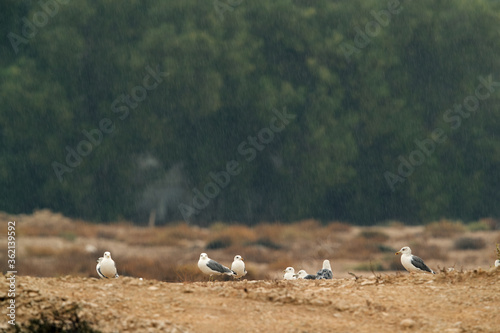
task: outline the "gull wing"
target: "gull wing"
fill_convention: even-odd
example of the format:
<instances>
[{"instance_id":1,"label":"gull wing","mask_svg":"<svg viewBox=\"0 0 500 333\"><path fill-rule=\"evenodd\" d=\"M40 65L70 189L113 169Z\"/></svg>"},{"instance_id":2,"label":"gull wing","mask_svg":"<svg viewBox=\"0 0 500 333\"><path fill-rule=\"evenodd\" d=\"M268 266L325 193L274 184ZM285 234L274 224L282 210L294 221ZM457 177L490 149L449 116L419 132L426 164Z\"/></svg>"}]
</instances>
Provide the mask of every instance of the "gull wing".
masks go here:
<instances>
[{"instance_id":1,"label":"gull wing","mask_svg":"<svg viewBox=\"0 0 500 333\"><path fill-rule=\"evenodd\" d=\"M211 259L205 264L211 269L220 273L228 273L233 274L234 272L228 268Z\"/></svg>"},{"instance_id":2,"label":"gull wing","mask_svg":"<svg viewBox=\"0 0 500 333\"><path fill-rule=\"evenodd\" d=\"M412 254L411 260L411 264L419 269L423 271L426 271L434 274L434 273L424 262L420 257L413 255Z\"/></svg>"}]
</instances>

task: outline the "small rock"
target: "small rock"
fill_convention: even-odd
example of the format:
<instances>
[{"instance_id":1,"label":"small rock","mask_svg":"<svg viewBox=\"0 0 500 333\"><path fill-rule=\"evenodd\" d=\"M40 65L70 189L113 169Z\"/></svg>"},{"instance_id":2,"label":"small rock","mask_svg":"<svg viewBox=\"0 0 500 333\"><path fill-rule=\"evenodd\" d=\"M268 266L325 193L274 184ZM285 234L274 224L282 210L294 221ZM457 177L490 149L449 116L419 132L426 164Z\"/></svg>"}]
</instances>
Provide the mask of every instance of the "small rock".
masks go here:
<instances>
[{"instance_id":1,"label":"small rock","mask_svg":"<svg viewBox=\"0 0 500 333\"><path fill-rule=\"evenodd\" d=\"M449 328L444 331L446 333L462 333L462 329L460 328Z\"/></svg>"},{"instance_id":2,"label":"small rock","mask_svg":"<svg viewBox=\"0 0 500 333\"><path fill-rule=\"evenodd\" d=\"M416 322L413 320L409 318L405 319L404 319L400 322L400 326L401 326L405 328L411 328L415 326Z\"/></svg>"},{"instance_id":3,"label":"small rock","mask_svg":"<svg viewBox=\"0 0 500 333\"><path fill-rule=\"evenodd\" d=\"M370 281L364 281L359 285L363 286L368 285L372 285L376 283L376 281L372 281L374 280Z\"/></svg>"}]
</instances>

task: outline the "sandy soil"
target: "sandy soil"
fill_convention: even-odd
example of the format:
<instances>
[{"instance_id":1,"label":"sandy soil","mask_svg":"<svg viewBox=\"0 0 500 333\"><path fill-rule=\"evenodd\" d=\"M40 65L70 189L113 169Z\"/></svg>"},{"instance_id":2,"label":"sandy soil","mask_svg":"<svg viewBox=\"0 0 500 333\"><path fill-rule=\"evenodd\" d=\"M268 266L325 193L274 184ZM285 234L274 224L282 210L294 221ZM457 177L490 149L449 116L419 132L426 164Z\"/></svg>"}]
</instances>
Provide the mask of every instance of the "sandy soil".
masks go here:
<instances>
[{"instance_id":1,"label":"sandy soil","mask_svg":"<svg viewBox=\"0 0 500 333\"><path fill-rule=\"evenodd\" d=\"M374 227L357 227L334 223L323 225L313 220L305 220L292 225L262 224L252 228L235 225L216 225L209 228L182 225L148 228L141 228L125 223L98 225L65 217L59 214L44 210L30 215L10 215L0 212L0 221L16 221L16 267L20 275L16 277L16 322L25 328L32 319L44 317L51 323L69 323L72 315L101 332L419 332L500 332L500 270L490 268L497 256L494 246L500 242L499 221L491 221L490 230L470 231L463 225L440 223L433 228L397 224ZM228 281L221 279L209 282L196 266L201 251L225 265L230 265L235 254L243 255L249 273L244 281ZM324 259L331 259L334 279L326 281L282 281L282 272L288 265L314 273L320 268ZM407 274L393 252L408 244L437 274ZM120 275L119 279L99 280L95 270L96 260L105 251L111 251ZM13 331L8 323L7 308L10 301L8 280L3 275L0 279L0 331ZM7 272L7 237L0 237L0 271ZM466 239L479 246L473 249L463 249L456 244ZM211 242L231 240L227 247L210 248Z\"/></svg>"},{"instance_id":2,"label":"sandy soil","mask_svg":"<svg viewBox=\"0 0 500 333\"><path fill-rule=\"evenodd\" d=\"M318 332L495 332L500 331L500 269L474 270L463 272L440 273L436 275L397 273L316 281L299 280L295 281L272 280L264 281L224 281L172 283L126 277L109 280L101 280L94 278L69 276L53 278L17 277L16 302L17 307L16 322L21 325L43 314L50 319L55 309L61 313L76 306L79 319L88 321L92 327L103 332ZM7 329L6 309L8 284L4 276L0 284L0 295L3 320L0 324L2 329Z\"/></svg>"}]
</instances>

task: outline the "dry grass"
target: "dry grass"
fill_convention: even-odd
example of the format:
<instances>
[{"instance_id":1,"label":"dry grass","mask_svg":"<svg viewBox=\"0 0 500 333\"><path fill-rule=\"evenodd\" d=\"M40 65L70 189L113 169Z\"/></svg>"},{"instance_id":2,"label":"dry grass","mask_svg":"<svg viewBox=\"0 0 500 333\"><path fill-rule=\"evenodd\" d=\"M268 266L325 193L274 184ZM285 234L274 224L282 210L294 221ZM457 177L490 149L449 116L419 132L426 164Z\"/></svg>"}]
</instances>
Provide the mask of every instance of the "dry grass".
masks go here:
<instances>
[{"instance_id":1,"label":"dry grass","mask_svg":"<svg viewBox=\"0 0 500 333\"><path fill-rule=\"evenodd\" d=\"M180 239L187 240L197 240L206 238L208 232L204 229L200 228L196 226L190 226L185 223L181 223L177 224L171 225L164 227L167 232L167 241L172 241Z\"/></svg>"},{"instance_id":2,"label":"dry grass","mask_svg":"<svg viewBox=\"0 0 500 333\"><path fill-rule=\"evenodd\" d=\"M195 265L200 252L207 252L209 256L225 265L230 265L234 256L238 254L244 256L248 272L247 279L277 278L287 266L298 268L302 266L311 270L318 270L323 259L331 259L336 276L346 276L349 270L403 271L399 257L394 255L401 245L409 245L414 253L430 263L433 268L450 266L465 267L493 264L495 256L495 244L500 242L500 231L495 230L471 232L460 222L442 220L418 229L405 227L400 224L390 227L355 227L338 222L323 224L311 219L291 224L271 223L261 223L251 227L235 224L216 223L209 228L202 228L184 223L151 228L138 227L126 222L103 225L73 221L58 214L50 215L46 210L29 216L5 216L9 220L19 220L20 240L31 234L30 242L19 242L18 258L22 275L47 276L71 275L96 277L95 266L96 260L103 252L111 249L119 274L169 281L202 281L206 279ZM452 251L465 248L461 243L472 237L475 243L484 241L484 248L478 247L473 251ZM6 270L6 253L0 253L0 269ZM90 244L95 250L85 249Z\"/></svg>"},{"instance_id":3,"label":"dry grass","mask_svg":"<svg viewBox=\"0 0 500 333\"><path fill-rule=\"evenodd\" d=\"M336 257L344 258L349 259L359 260L374 259L375 254L379 252L379 244L363 237L358 236L343 243L341 247L337 252Z\"/></svg>"},{"instance_id":4,"label":"dry grass","mask_svg":"<svg viewBox=\"0 0 500 333\"><path fill-rule=\"evenodd\" d=\"M217 228L214 230L210 230L211 235L208 242L213 244L218 243L224 244L224 246L213 246L208 248L223 248L233 246L241 246L254 243L258 239L256 232L250 228L246 226L242 225L230 225L223 228Z\"/></svg>"},{"instance_id":5,"label":"dry grass","mask_svg":"<svg viewBox=\"0 0 500 333\"><path fill-rule=\"evenodd\" d=\"M261 239L274 240L276 243L276 241L281 239L281 234L283 230L283 226L279 224L275 224L263 223L255 226L254 229L260 240Z\"/></svg>"},{"instance_id":6,"label":"dry grass","mask_svg":"<svg viewBox=\"0 0 500 333\"><path fill-rule=\"evenodd\" d=\"M390 237L386 234L381 231L375 230L363 230L359 232L359 237L364 238L373 242L382 243L388 240Z\"/></svg>"},{"instance_id":7,"label":"dry grass","mask_svg":"<svg viewBox=\"0 0 500 333\"><path fill-rule=\"evenodd\" d=\"M273 250L263 246L256 245L252 246L249 246L237 251L233 251L242 255L244 252L244 258L245 260L261 264L270 264L279 261L282 257L286 255L283 251Z\"/></svg>"},{"instance_id":8,"label":"dry grass","mask_svg":"<svg viewBox=\"0 0 500 333\"><path fill-rule=\"evenodd\" d=\"M442 219L442 220L435 222L430 223L425 226L425 232L429 237L442 238L450 238L458 234L462 234L466 231L466 227L464 225L461 221L453 221Z\"/></svg>"},{"instance_id":9,"label":"dry grass","mask_svg":"<svg viewBox=\"0 0 500 333\"><path fill-rule=\"evenodd\" d=\"M283 271L288 267L293 267L295 263L296 264L292 258L289 258L283 257L273 262L268 265L269 270L275 271L279 271L279 272Z\"/></svg>"},{"instance_id":10,"label":"dry grass","mask_svg":"<svg viewBox=\"0 0 500 333\"><path fill-rule=\"evenodd\" d=\"M483 238L475 237L462 237L456 240L455 239L454 245L455 249L462 250L475 250L482 249L486 247L486 243Z\"/></svg>"},{"instance_id":11,"label":"dry grass","mask_svg":"<svg viewBox=\"0 0 500 333\"><path fill-rule=\"evenodd\" d=\"M432 259L437 260L444 261L448 259L448 255L446 251L445 251L440 247L436 245L416 243L411 244L412 253L426 260Z\"/></svg>"},{"instance_id":12,"label":"dry grass","mask_svg":"<svg viewBox=\"0 0 500 333\"><path fill-rule=\"evenodd\" d=\"M352 230L352 226L348 224L339 222L332 222L328 224L325 229L325 232L330 233L343 233L348 232Z\"/></svg>"},{"instance_id":13,"label":"dry grass","mask_svg":"<svg viewBox=\"0 0 500 333\"><path fill-rule=\"evenodd\" d=\"M53 257L61 255L63 253L64 249L55 247L51 245L27 245L25 249L26 251L26 255L29 257Z\"/></svg>"},{"instance_id":14,"label":"dry grass","mask_svg":"<svg viewBox=\"0 0 500 333\"><path fill-rule=\"evenodd\" d=\"M380 253L385 251L389 247L385 245L385 242L389 240L389 236L382 232L377 230L368 229L366 230L362 230L355 236L343 242L336 255L336 257L358 260L372 259Z\"/></svg>"}]
</instances>

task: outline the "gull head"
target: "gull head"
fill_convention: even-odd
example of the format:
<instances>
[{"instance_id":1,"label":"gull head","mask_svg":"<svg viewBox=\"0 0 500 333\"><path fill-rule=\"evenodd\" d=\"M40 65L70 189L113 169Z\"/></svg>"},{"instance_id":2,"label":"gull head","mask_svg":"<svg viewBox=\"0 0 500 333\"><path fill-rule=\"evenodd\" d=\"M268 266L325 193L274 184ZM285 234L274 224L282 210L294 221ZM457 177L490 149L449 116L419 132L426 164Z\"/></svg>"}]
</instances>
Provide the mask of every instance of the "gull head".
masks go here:
<instances>
[{"instance_id":1,"label":"gull head","mask_svg":"<svg viewBox=\"0 0 500 333\"><path fill-rule=\"evenodd\" d=\"M241 261L239 260L243 261L244 260L240 255L236 255L234 258L234 261Z\"/></svg>"},{"instance_id":2,"label":"gull head","mask_svg":"<svg viewBox=\"0 0 500 333\"><path fill-rule=\"evenodd\" d=\"M104 258L109 259L111 259L111 255L110 252L106 251L105 253L104 251Z\"/></svg>"},{"instance_id":3,"label":"gull head","mask_svg":"<svg viewBox=\"0 0 500 333\"><path fill-rule=\"evenodd\" d=\"M306 277L305 276L309 275L308 274L305 270L301 270L297 273L297 277L302 279Z\"/></svg>"},{"instance_id":4,"label":"gull head","mask_svg":"<svg viewBox=\"0 0 500 333\"><path fill-rule=\"evenodd\" d=\"M326 259L327 260L324 260L323 264L322 269L327 269L331 271L332 270L331 268L330 261Z\"/></svg>"},{"instance_id":5,"label":"gull head","mask_svg":"<svg viewBox=\"0 0 500 333\"><path fill-rule=\"evenodd\" d=\"M203 259L205 260L208 259L208 255L205 253L201 253L200 256L200 260Z\"/></svg>"},{"instance_id":6,"label":"gull head","mask_svg":"<svg viewBox=\"0 0 500 333\"><path fill-rule=\"evenodd\" d=\"M401 250L395 253L396 255L400 254L407 255L411 255L412 252L411 251L410 247L404 246L406 247L401 248Z\"/></svg>"},{"instance_id":7,"label":"gull head","mask_svg":"<svg viewBox=\"0 0 500 333\"><path fill-rule=\"evenodd\" d=\"M290 273L294 274L295 272L293 267L288 267L283 271L286 273Z\"/></svg>"}]
</instances>

